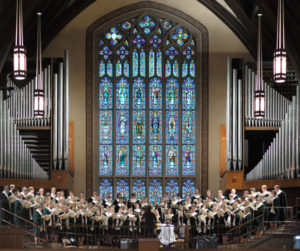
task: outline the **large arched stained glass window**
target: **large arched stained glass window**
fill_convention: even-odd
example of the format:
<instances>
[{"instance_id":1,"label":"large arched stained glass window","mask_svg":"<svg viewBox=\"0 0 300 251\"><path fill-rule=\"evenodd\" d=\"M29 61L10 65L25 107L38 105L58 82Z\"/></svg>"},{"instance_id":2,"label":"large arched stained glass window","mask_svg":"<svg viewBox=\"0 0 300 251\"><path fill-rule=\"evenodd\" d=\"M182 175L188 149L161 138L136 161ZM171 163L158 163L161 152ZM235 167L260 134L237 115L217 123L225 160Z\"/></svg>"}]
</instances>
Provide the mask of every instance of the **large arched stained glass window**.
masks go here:
<instances>
[{"instance_id":1,"label":"large arched stained glass window","mask_svg":"<svg viewBox=\"0 0 300 251\"><path fill-rule=\"evenodd\" d=\"M196 168L195 159L196 142L195 138L196 122L195 114L196 100L196 80L197 72L196 61L197 45L198 41L193 33L184 26L174 21L153 15L141 14L108 26L99 36L98 74L99 92L99 165L100 190L113 191L114 195L119 192L128 197L130 193L134 192L141 196L147 196L152 200L166 191L171 195L179 192L189 197L193 191L191 185L195 183Z\"/></svg>"}]
</instances>

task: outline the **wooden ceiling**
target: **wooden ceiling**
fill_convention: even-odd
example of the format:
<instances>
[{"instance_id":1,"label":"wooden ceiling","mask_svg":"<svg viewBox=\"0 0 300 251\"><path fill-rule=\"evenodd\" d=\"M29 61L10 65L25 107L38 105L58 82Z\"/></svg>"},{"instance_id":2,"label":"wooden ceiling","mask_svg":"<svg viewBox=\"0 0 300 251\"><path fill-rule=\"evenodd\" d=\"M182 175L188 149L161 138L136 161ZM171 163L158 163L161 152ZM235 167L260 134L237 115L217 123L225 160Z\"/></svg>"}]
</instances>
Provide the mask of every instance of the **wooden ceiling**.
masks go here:
<instances>
[{"instance_id":1,"label":"wooden ceiling","mask_svg":"<svg viewBox=\"0 0 300 251\"><path fill-rule=\"evenodd\" d=\"M78 14L96 0L23 0L24 37L24 42L26 47L29 67L34 68L36 41L36 25L37 21L36 14L38 12L42 12L42 45L43 49L47 47L51 40ZM0 15L1 19L0 26L0 51L0 71L3 75L9 73L12 69L12 54L11 54L14 43L16 0L0 0Z\"/></svg>"},{"instance_id":2,"label":"wooden ceiling","mask_svg":"<svg viewBox=\"0 0 300 251\"><path fill-rule=\"evenodd\" d=\"M197 0L211 10L214 13L236 34L248 49L254 58L256 58L257 40L257 14L260 10L263 14L263 61L272 61L273 52L275 48L276 27L277 5L277 0L224 0L236 15L234 15L220 4L217 0ZM24 26L24 39L28 54L28 64L34 69L36 38L36 12L42 12L42 45L45 49L50 41L57 35L60 30L70 22L73 18L96 0L23 0ZM0 69L1 75L11 72L12 68L12 55L11 53L14 42L15 22L15 10L16 4L15 0L0 0L0 13L1 17L0 28L0 65ZM300 0L285 0L285 9L287 48L290 62L299 79L300 75Z\"/></svg>"}]
</instances>

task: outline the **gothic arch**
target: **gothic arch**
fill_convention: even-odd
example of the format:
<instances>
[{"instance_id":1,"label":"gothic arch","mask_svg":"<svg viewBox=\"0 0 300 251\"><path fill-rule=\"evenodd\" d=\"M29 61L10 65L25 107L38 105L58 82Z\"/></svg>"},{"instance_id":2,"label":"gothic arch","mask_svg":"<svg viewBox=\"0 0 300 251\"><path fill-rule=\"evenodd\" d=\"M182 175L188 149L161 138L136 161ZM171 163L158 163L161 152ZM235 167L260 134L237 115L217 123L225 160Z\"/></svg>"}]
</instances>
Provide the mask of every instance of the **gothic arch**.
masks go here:
<instances>
[{"instance_id":1,"label":"gothic arch","mask_svg":"<svg viewBox=\"0 0 300 251\"><path fill-rule=\"evenodd\" d=\"M201 45L198 49L197 60L201 63L195 65L201 68L196 79L200 84L196 86L199 90L200 96L196 104L201 108L196 108L197 120L199 124L196 128L196 140L199 136L202 142L196 146L197 158L198 159L196 167L197 171L196 184L201 186L202 191L206 190L208 185L208 31L203 25L193 18L178 10L168 6L161 4L147 1L127 6L114 11L100 18L96 21L88 28L86 38L86 128L86 146L86 186L87 194L90 195L95 187L94 181L96 176L98 180L97 168L95 168L97 161L95 157L97 154L95 138L98 138L98 126L96 122L98 102L95 92L97 89L97 74L96 69L97 59L96 54L98 43L97 37L104 28L125 18L131 17L139 13L150 14L166 17L179 23L186 27L193 32L199 41ZM166 178L166 182L171 180Z\"/></svg>"}]
</instances>

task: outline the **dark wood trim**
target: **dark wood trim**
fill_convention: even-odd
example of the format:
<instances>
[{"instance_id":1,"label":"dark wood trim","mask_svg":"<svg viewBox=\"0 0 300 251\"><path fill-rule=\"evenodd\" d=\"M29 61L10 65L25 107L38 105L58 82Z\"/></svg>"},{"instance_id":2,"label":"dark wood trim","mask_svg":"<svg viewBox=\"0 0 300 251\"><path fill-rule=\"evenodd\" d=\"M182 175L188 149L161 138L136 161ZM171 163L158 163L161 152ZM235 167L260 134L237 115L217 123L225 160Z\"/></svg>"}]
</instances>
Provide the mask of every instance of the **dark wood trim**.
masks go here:
<instances>
[{"instance_id":1,"label":"dark wood trim","mask_svg":"<svg viewBox=\"0 0 300 251\"><path fill-rule=\"evenodd\" d=\"M257 46L256 36L253 36L253 35L246 26L242 23L224 7L216 1L198 0L198 1L206 7L216 15L223 22L233 31L246 47L254 58L256 58L256 44Z\"/></svg>"},{"instance_id":2,"label":"dark wood trim","mask_svg":"<svg viewBox=\"0 0 300 251\"><path fill-rule=\"evenodd\" d=\"M201 136L202 140L201 150L202 154L200 163L201 169L197 174L201 174L201 186L202 190L208 190L208 112L209 98L208 91L209 93L208 80L208 63L209 57L208 44L208 32L205 26L190 16L178 10L166 5L149 1L145 1L123 7L117 10L113 11L97 20L87 29L86 38L86 192L88 196L92 194L93 184L93 107L93 54L93 48L94 34L99 27L112 19L125 14L129 12L145 8L162 11L173 15L182 19L197 29L201 33L202 45L202 77L201 81L202 87L202 106L201 129L202 127Z\"/></svg>"}]
</instances>

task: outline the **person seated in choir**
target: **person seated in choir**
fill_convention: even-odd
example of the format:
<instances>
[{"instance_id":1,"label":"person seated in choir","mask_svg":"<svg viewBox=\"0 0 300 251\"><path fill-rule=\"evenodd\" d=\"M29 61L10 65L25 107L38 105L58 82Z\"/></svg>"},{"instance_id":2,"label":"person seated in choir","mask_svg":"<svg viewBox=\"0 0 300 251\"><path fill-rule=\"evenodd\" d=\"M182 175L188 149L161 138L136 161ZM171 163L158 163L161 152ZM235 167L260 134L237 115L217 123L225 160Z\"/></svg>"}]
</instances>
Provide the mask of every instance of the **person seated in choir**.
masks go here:
<instances>
[{"instance_id":1,"label":"person seated in choir","mask_svg":"<svg viewBox=\"0 0 300 251\"><path fill-rule=\"evenodd\" d=\"M134 211L132 211L136 214L139 214L141 211L140 205L137 201L134 205ZM131 208L133 207L129 207L127 208Z\"/></svg>"},{"instance_id":2,"label":"person seated in choir","mask_svg":"<svg viewBox=\"0 0 300 251\"><path fill-rule=\"evenodd\" d=\"M51 192L51 199L54 200L55 200L56 196L56 188L54 187L52 187L51 190L50 194Z\"/></svg>"},{"instance_id":3,"label":"person seated in choir","mask_svg":"<svg viewBox=\"0 0 300 251\"><path fill-rule=\"evenodd\" d=\"M23 197L21 198L24 199L25 199L28 193L28 189L24 186L21 188L21 192L20 192ZM26 195L25 193L26 190Z\"/></svg>"},{"instance_id":4,"label":"person seated in choir","mask_svg":"<svg viewBox=\"0 0 300 251\"><path fill-rule=\"evenodd\" d=\"M229 194L229 198L228 205L232 206L233 204L234 202L235 204L234 194L230 193L232 194Z\"/></svg>"},{"instance_id":5,"label":"person seated in choir","mask_svg":"<svg viewBox=\"0 0 300 251\"><path fill-rule=\"evenodd\" d=\"M130 196L130 198L127 205L129 209L130 208L134 209L135 208L135 204L140 202L137 200L137 197L135 193L132 193Z\"/></svg>"},{"instance_id":6,"label":"person seated in choir","mask_svg":"<svg viewBox=\"0 0 300 251\"><path fill-rule=\"evenodd\" d=\"M270 192L270 194L269 198L267 201L268 207L272 208L270 209L268 221L271 221L270 224L271 227L277 227L277 224L279 219L280 209L279 211L280 202L279 197L278 199L277 192L274 190Z\"/></svg>"},{"instance_id":7,"label":"person seated in choir","mask_svg":"<svg viewBox=\"0 0 300 251\"><path fill-rule=\"evenodd\" d=\"M233 199L236 200L239 198L239 197L236 192L236 189L232 188L230 194L233 194Z\"/></svg>"},{"instance_id":8,"label":"person seated in choir","mask_svg":"<svg viewBox=\"0 0 300 251\"><path fill-rule=\"evenodd\" d=\"M1 219L6 221L6 222L2 222L4 226L5 225L9 223L5 223L8 222L9 220L9 213L4 211L5 210L7 211L11 210L10 209L8 196L9 188L8 186L4 186L4 188L0 195L0 207L4 209L4 210L1 210Z\"/></svg>"},{"instance_id":9,"label":"person seated in choir","mask_svg":"<svg viewBox=\"0 0 300 251\"><path fill-rule=\"evenodd\" d=\"M170 223L172 224L176 224L176 216L177 215L173 214L172 208L168 208L167 211L167 212L164 216L164 222L166 225L168 221Z\"/></svg>"},{"instance_id":10,"label":"person seated in choir","mask_svg":"<svg viewBox=\"0 0 300 251\"><path fill-rule=\"evenodd\" d=\"M39 189L39 195L42 202L45 198L44 195L44 189L42 188Z\"/></svg>"},{"instance_id":11,"label":"person seated in choir","mask_svg":"<svg viewBox=\"0 0 300 251\"><path fill-rule=\"evenodd\" d=\"M124 203L124 199L121 197L117 200L115 200L114 204L116 211L119 211L120 208L123 208L127 205Z\"/></svg>"},{"instance_id":12,"label":"person seated in choir","mask_svg":"<svg viewBox=\"0 0 300 251\"><path fill-rule=\"evenodd\" d=\"M123 197L122 199L122 193L118 192L120 193L117 193L116 199L114 200L113 205L116 207L120 200L121 199L125 200L124 199Z\"/></svg>"},{"instance_id":13,"label":"person seated in choir","mask_svg":"<svg viewBox=\"0 0 300 251\"><path fill-rule=\"evenodd\" d=\"M233 215L232 223L232 227L239 226L240 222L240 217L238 213L240 212L239 204L235 202L234 204L233 202L232 209L232 217Z\"/></svg>"},{"instance_id":14,"label":"person seated in choir","mask_svg":"<svg viewBox=\"0 0 300 251\"><path fill-rule=\"evenodd\" d=\"M206 234L207 230L207 219L208 221L207 215L207 211L205 209L201 209L200 213L198 214L196 219L198 220L196 221L197 227L197 232L200 234Z\"/></svg>"},{"instance_id":15,"label":"person seated in choir","mask_svg":"<svg viewBox=\"0 0 300 251\"><path fill-rule=\"evenodd\" d=\"M113 205L113 202L110 196L108 196L110 197L106 196L103 203L105 207L109 207Z\"/></svg>"},{"instance_id":16,"label":"person seated in choir","mask_svg":"<svg viewBox=\"0 0 300 251\"><path fill-rule=\"evenodd\" d=\"M33 228L34 234L35 244L38 244L40 241L42 226L43 221L42 218L42 213L43 205L41 204L39 204L33 214L33 223L35 224Z\"/></svg>"},{"instance_id":17,"label":"person seated in choir","mask_svg":"<svg viewBox=\"0 0 300 251\"><path fill-rule=\"evenodd\" d=\"M114 233L117 235L123 234L125 233L121 230L123 230L123 226L124 222L125 221L127 217L123 215L123 208L119 208L118 212L113 216Z\"/></svg>"},{"instance_id":18,"label":"person seated in choir","mask_svg":"<svg viewBox=\"0 0 300 251\"><path fill-rule=\"evenodd\" d=\"M247 206L244 210L244 215L242 219L241 224L244 224L242 228L242 233L247 233L246 238L249 240L251 237L251 222L250 222L252 218L251 211L250 213L250 208L248 207Z\"/></svg>"},{"instance_id":19,"label":"person seated in choir","mask_svg":"<svg viewBox=\"0 0 300 251\"><path fill-rule=\"evenodd\" d=\"M209 190L207 190L205 200L208 200L209 197L212 197L211 191Z\"/></svg>"},{"instance_id":20,"label":"person seated in choir","mask_svg":"<svg viewBox=\"0 0 300 251\"><path fill-rule=\"evenodd\" d=\"M164 222L164 218L163 217L159 212L157 209L155 210L154 211L156 222L156 224L159 224Z\"/></svg>"},{"instance_id":21,"label":"person seated in choir","mask_svg":"<svg viewBox=\"0 0 300 251\"><path fill-rule=\"evenodd\" d=\"M261 188L261 194L265 197L269 197L269 191L267 190L267 186L266 185L262 185Z\"/></svg>"},{"instance_id":22,"label":"person seated in choir","mask_svg":"<svg viewBox=\"0 0 300 251\"><path fill-rule=\"evenodd\" d=\"M179 204L176 214L177 224L177 226L186 226L187 224L187 217L185 211L184 213L184 208L182 204Z\"/></svg>"},{"instance_id":23,"label":"person seated in choir","mask_svg":"<svg viewBox=\"0 0 300 251\"><path fill-rule=\"evenodd\" d=\"M52 223L52 202L50 201L48 201L45 205L42 210L42 216L44 223L45 228L46 236L45 236L48 241L52 238L50 238Z\"/></svg>"},{"instance_id":24,"label":"person seated in choir","mask_svg":"<svg viewBox=\"0 0 300 251\"><path fill-rule=\"evenodd\" d=\"M189 197L186 201L185 205L184 206L185 210L188 211L189 211L192 205L192 201Z\"/></svg>"},{"instance_id":25,"label":"person seated in choir","mask_svg":"<svg viewBox=\"0 0 300 251\"><path fill-rule=\"evenodd\" d=\"M223 191L222 190L218 190L217 194L217 198L216 196L215 201L225 200L226 198L227 197L223 195Z\"/></svg>"},{"instance_id":26,"label":"person seated in choir","mask_svg":"<svg viewBox=\"0 0 300 251\"><path fill-rule=\"evenodd\" d=\"M141 206L141 208L144 208L148 206L149 204L148 203L148 199L149 198L145 197L141 199L143 200L140 202Z\"/></svg>"},{"instance_id":27,"label":"person seated in choir","mask_svg":"<svg viewBox=\"0 0 300 251\"><path fill-rule=\"evenodd\" d=\"M85 194L82 192L80 192L78 200L84 200L85 202L86 199Z\"/></svg>"},{"instance_id":28,"label":"person seated in choir","mask_svg":"<svg viewBox=\"0 0 300 251\"><path fill-rule=\"evenodd\" d=\"M260 230L260 234L262 234L264 229L263 226L264 220L263 215L265 211L265 208L263 203L264 197L262 194L259 198L258 196L257 202L255 206L256 206L256 210L254 214L254 218L255 217L257 218L256 223Z\"/></svg>"},{"instance_id":29,"label":"person seated in choir","mask_svg":"<svg viewBox=\"0 0 300 251\"><path fill-rule=\"evenodd\" d=\"M173 214L176 214L176 210L178 207L179 203L176 196L174 195L173 195L170 202L169 207L172 208L173 212Z\"/></svg>"},{"instance_id":30,"label":"person seated in choir","mask_svg":"<svg viewBox=\"0 0 300 251\"><path fill-rule=\"evenodd\" d=\"M92 203L94 205L98 205L99 201L99 200L97 192L94 191L92 196L89 198L88 203Z\"/></svg>"},{"instance_id":31,"label":"person seated in choir","mask_svg":"<svg viewBox=\"0 0 300 251\"><path fill-rule=\"evenodd\" d=\"M8 195L9 197L13 195L13 191L15 188L15 186L16 185L12 184L8 187L10 187L8 193Z\"/></svg>"},{"instance_id":32,"label":"person seated in choir","mask_svg":"<svg viewBox=\"0 0 300 251\"><path fill-rule=\"evenodd\" d=\"M244 199L247 200L248 200L249 192L248 190L244 190L243 195Z\"/></svg>"},{"instance_id":33,"label":"person seated in choir","mask_svg":"<svg viewBox=\"0 0 300 251\"><path fill-rule=\"evenodd\" d=\"M213 204L211 208L212 209L207 210L207 230L209 234L211 234L215 233L216 224L217 220L217 204Z\"/></svg>"},{"instance_id":34,"label":"person seated in choir","mask_svg":"<svg viewBox=\"0 0 300 251\"><path fill-rule=\"evenodd\" d=\"M129 233L130 237L131 235L136 236L136 235L138 231L139 221L139 217L136 216L133 212L132 208L129 208L127 213L126 218L124 222L124 227L125 225L128 229L128 231L127 232Z\"/></svg>"},{"instance_id":35,"label":"person seated in choir","mask_svg":"<svg viewBox=\"0 0 300 251\"><path fill-rule=\"evenodd\" d=\"M29 191L28 195L31 195L33 199L35 196L35 191L33 186L31 186L27 189L29 189Z\"/></svg>"},{"instance_id":36,"label":"person seated in choir","mask_svg":"<svg viewBox=\"0 0 300 251\"><path fill-rule=\"evenodd\" d=\"M193 238L196 234L197 220L197 213L194 206L191 206L190 211L188 214L188 217L187 226L190 226L191 230L191 235Z\"/></svg>"},{"instance_id":37,"label":"person seated in choir","mask_svg":"<svg viewBox=\"0 0 300 251\"><path fill-rule=\"evenodd\" d=\"M256 189L255 188L251 188L249 189L250 193L250 197L251 196L256 198L257 196Z\"/></svg>"},{"instance_id":38,"label":"person seated in choir","mask_svg":"<svg viewBox=\"0 0 300 251\"><path fill-rule=\"evenodd\" d=\"M198 200L200 198L202 198L200 191L200 189L198 188L196 188L195 193L192 197L192 202L194 202Z\"/></svg>"},{"instance_id":39,"label":"person seated in choir","mask_svg":"<svg viewBox=\"0 0 300 251\"><path fill-rule=\"evenodd\" d=\"M279 215L278 220L281 221L285 221L285 207L287 207L287 201L286 194L285 192L281 190L279 185L275 185L274 188L274 189L276 192L276 194L279 199Z\"/></svg>"},{"instance_id":40,"label":"person seated in choir","mask_svg":"<svg viewBox=\"0 0 300 251\"><path fill-rule=\"evenodd\" d=\"M21 220L21 218L23 215L23 207L21 201L23 197L21 193L19 193L19 190L15 188L13 190L13 194L16 198L16 199L13 203L13 211L14 215L13 219L14 225L20 225L25 223Z\"/></svg>"}]
</instances>

